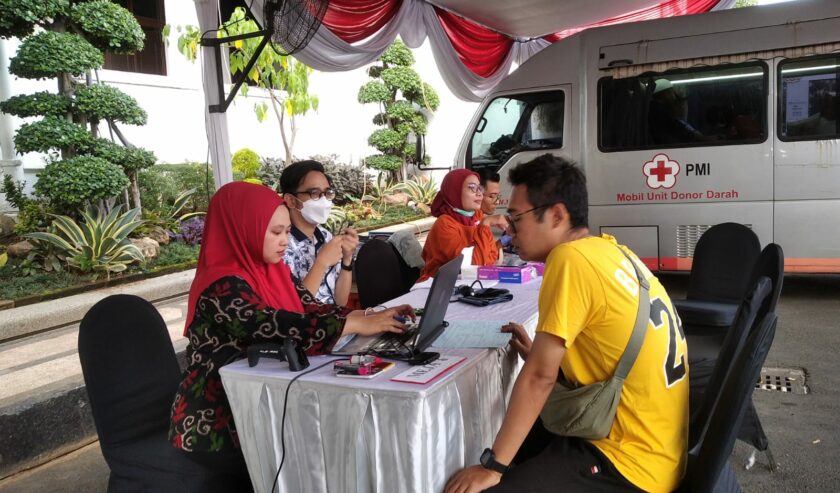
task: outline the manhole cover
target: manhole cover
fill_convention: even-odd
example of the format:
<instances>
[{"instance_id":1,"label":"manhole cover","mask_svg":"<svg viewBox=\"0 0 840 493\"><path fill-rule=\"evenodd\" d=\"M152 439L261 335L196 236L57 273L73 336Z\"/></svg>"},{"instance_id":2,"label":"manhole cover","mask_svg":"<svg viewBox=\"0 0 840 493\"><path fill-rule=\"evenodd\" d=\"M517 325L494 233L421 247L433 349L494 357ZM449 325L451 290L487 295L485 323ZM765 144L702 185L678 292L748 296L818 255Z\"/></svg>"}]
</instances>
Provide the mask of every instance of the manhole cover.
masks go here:
<instances>
[{"instance_id":1,"label":"manhole cover","mask_svg":"<svg viewBox=\"0 0 840 493\"><path fill-rule=\"evenodd\" d=\"M808 390L805 384L805 374L802 369L786 368L762 368L762 370L755 388L763 390L790 393L800 395L807 394Z\"/></svg>"}]
</instances>

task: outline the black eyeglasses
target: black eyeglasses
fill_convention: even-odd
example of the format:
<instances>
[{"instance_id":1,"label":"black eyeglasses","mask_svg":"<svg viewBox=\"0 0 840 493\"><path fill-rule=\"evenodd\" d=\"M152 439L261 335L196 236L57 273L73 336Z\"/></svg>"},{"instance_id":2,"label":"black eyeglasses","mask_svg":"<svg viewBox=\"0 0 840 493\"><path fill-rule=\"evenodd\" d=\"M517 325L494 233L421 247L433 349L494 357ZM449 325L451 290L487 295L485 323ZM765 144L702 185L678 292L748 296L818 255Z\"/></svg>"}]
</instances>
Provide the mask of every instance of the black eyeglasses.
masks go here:
<instances>
[{"instance_id":1,"label":"black eyeglasses","mask_svg":"<svg viewBox=\"0 0 840 493\"><path fill-rule=\"evenodd\" d=\"M520 217L528 213L551 206L552 204L547 204L538 206L520 213L512 215L510 214L506 214L505 217L508 223L510 232L512 235L516 235L516 228L515 224L518 222Z\"/></svg>"},{"instance_id":2,"label":"black eyeglasses","mask_svg":"<svg viewBox=\"0 0 840 493\"><path fill-rule=\"evenodd\" d=\"M307 190L294 192L295 195L303 194L307 194L314 200L319 200L323 196L327 198L327 200L333 200L336 195L336 189L328 188L322 191L322 190L315 188Z\"/></svg>"}]
</instances>

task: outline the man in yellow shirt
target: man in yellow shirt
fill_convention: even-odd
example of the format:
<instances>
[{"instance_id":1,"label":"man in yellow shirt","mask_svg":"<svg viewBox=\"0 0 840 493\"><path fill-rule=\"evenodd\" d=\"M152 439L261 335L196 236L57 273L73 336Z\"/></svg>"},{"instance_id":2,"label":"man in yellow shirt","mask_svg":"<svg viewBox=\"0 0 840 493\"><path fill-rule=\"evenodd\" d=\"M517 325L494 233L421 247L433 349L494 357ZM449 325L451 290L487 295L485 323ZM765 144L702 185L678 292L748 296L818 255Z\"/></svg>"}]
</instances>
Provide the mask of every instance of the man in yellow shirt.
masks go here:
<instances>
[{"instance_id":1,"label":"man in yellow shirt","mask_svg":"<svg viewBox=\"0 0 840 493\"><path fill-rule=\"evenodd\" d=\"M611 236L591 236L588 229L588 202L584 175L576 166L558 157L544 155L514 168L508 176L514 188L508 206L510 231L521 258L546 263L539 299L539 321L533 345L521 327L513 327L514 345L526 361L513 389L507 415L491 449L484 450L479 465L461 470L448 481L445 493L576 491L638 491L667 492L676 489L684 474L687 454L688 395L688 370L685 339L669 297L659 282L626 247L619 247ZM584 385L608 379L613 373L632 333L638 308L639 285L634 268L620 248L627 252L650 283L650 318L641 350L624 384L616 417L608 436L598 441L550 435L537 418L561 370L568 381Z\"/></svg>"}]
</instances>

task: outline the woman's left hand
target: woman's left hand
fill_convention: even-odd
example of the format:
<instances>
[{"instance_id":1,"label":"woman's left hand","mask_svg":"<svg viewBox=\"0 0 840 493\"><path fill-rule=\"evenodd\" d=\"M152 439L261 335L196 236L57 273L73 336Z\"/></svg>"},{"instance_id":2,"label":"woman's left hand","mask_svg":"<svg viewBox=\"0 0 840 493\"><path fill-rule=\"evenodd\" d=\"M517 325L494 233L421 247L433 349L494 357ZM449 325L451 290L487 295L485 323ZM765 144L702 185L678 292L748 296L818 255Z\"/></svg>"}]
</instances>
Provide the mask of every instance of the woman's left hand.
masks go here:
<instances>
[{"instance_id":1,"label":"woman's left hand","mask_svg":"<svg viewBox=\"0 0 840 493\"><path fill-rule=\"evenodd\" d=\"M413 308L409 305L406 304L375 312L370 312L366 315L364 310L357 310L350 313L347 318L344 333L349 334L354 333L367 336L372 335L376 335L382 332L393 332L400 333L404 331L408 320L415 321L416 319Z\"/></svg>"}]
</instances>

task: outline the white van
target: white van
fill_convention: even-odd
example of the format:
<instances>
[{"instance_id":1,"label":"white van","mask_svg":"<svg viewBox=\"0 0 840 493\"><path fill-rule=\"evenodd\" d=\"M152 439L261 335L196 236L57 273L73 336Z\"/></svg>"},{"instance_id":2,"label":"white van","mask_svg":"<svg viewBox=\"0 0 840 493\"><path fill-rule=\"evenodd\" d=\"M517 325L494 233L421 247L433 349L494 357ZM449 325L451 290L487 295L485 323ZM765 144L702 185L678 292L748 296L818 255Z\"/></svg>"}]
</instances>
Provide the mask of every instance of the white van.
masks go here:
<instances>
[{"instance_id":1,"label":"white van","mask_svg":"<svg viewBox=\"0 0 840 493\"><path fill-rule=\"evenodd\" d=\"M551 45L523 64L483 100L460 145L456 166L478 170L488 168L501 173L505 200L510 190L505 176L512 166L548 152L569 158L581 164L588 178L591 231L611 233L633 249L652 270L689 271L696 241L710 225L730 221L750 225L763 244L778 242L786 253L786 272L840 272L840 132L838 84L840 77L840 1L799 1L775 5L738 9L588 30Z\"/></svg>"}]
</instances>

